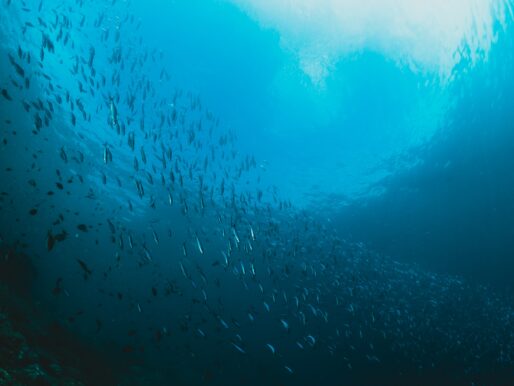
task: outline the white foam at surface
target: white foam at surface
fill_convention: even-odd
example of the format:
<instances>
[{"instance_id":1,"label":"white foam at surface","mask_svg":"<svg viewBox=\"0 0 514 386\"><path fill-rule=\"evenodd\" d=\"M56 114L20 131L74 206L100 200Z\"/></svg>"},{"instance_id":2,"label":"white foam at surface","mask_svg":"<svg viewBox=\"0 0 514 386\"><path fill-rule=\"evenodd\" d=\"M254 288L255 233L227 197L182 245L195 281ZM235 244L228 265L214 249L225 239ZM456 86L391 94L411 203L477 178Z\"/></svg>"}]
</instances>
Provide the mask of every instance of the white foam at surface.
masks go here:
<instances>
[{"instance_id":1,"label":"white foam at surface","mask_svg":"<svg viewBox=\"0 0 514 386\"><path fill-rule=\"evenodd\" d=\"M297 55L299 65L315 84L322 84L338 60L347 55L364 50L372 50L380 53L402 66L406 66L414 71L435 74L444 79L450 79L453 67L464 57L472 64L486 57L495 39L495 26L496 20L503 24L507 14L513 14L508 0L230 0L267 28L279 31L283 48L292 51Z\"/></svg>"}]
</instances>

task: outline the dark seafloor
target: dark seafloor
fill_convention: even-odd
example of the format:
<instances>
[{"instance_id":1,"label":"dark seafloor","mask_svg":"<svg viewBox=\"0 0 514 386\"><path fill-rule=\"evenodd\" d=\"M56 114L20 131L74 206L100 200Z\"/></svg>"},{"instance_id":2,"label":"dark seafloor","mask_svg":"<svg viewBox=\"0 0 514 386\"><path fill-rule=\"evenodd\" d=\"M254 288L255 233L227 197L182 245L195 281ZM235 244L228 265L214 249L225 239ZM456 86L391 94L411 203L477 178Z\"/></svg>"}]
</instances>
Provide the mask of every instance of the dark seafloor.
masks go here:
<instances>
[{"instance_id":1,"label":"dark seafloor","mask_svg":"<svg viewBox=\"0 0 514 386\"><path fill-rule=\"evenodd\" d=\"M241 144L237 127L229 127L203 101L202 95L188 90L165 65L165 54L141 29L141 22L128 1L101 1L1 0L0 24L0 385L514 385L514 311L511 291L514 216L512 172L513 86L482 84L483 98L496 101L490 112L452 111L473 129L495 124L508 134L495 137L497 160L479 158L483 149L469 144L477 153L455 153L460 131L443 131L415 151L428 162L385 178L386 193L340 206L347 196L311 194L321 202L302 206L280 190L280 181L266 176L267 163L251 152L251 146ZM481 263L465 269L431 260L429 251L445 259L449 244L440 239L450 238L457 253L482 255ZM497 209L486 230L495 229L503 237L483 236L484 228L469 225L469 208L484 208L492 200ZM442 194L462 213L461 222L453 225L446 209L434 213ZM433 177L442 170L473 182L462 184L469 195L462 196L462 188ZM489 65L509 79L512 61L496 63L493 55ZM509 32L498 29L498 40L503 50L514 47ZM498 173L498 178L476 179L490 167ZM488 261L500 268L478 278ZM464 81L461 106L473 106L481 100L466 101ZM412 227L412 217L429 219ZM450 162L440 154L446 151L456 157Z\"/></svg>"}]
</instances>

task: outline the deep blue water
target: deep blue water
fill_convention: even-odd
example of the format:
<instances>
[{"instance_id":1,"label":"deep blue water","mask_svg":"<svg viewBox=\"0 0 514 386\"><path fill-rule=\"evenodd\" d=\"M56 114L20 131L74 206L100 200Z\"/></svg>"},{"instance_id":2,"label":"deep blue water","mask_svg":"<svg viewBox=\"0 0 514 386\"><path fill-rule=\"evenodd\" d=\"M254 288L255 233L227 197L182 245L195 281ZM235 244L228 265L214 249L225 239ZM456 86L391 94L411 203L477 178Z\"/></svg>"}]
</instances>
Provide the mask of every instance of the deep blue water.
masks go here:
<instances>
[{"instance_id":1,"label":"deep blue water","mask_svg":"<svg viewBox=\"0 0 514 386\"><path fill-rule=\"evenodd\" d=\"M324 1L275 2L243 0L111 1L1 0L0 13L0 209L0 248L5 257L12 249L29 256L38 275L29 283L34 302L67 329L111 357L115 368L124 367L122 384L175 385L514 385L514 70L514 39L510 1L455 1L450 9L444 3Z\"/></svg>"}]
</instances>

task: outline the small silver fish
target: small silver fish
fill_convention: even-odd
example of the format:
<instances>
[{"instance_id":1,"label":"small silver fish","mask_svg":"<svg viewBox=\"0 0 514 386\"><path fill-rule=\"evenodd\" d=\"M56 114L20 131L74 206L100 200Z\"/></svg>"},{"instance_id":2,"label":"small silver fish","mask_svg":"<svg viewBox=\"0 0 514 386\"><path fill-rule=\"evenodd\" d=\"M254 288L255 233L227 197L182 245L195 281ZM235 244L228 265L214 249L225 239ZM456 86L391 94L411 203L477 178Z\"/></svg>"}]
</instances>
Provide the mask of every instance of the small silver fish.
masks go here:
<instances>
[{"instance_id":1,"label":"small silver fish","mask_svg":"<svg viewBox=\"0 0 514 386\"><path fill-rule=\"evenodd\" d=\"M244 349L243 349L238 345L232 342L230 343L240 352L244 354L246 353Z\"/></svg>"},{"instance_id":2,"label":"small silver fish","mask_svg":"<svg viewBox=\"0 0 514 386\"><path fill-rule=\"evenodd\" d=\"M199 236L194 236L196 237L196 241L197 247L201 255L202 254L203 256L204 252L202 246L198 237Z\"/></svg>"}]
</instances>

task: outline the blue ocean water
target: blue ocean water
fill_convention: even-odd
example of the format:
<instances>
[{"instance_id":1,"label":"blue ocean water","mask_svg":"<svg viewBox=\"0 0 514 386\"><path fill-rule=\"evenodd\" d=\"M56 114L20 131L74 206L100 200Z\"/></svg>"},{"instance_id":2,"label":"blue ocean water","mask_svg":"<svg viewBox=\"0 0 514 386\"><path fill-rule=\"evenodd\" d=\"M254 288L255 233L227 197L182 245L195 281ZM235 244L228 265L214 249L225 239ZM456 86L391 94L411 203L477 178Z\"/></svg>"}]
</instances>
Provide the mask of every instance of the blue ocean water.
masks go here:
<instances>
[{"instance_id":1,"label":"blue ocean water","mask_svg":"<svg viewBox=\"0 0 514 386\"><path fill-rule=\"evenodd\" d=\"M0 249L4 263L0 277L14 287L27 287L31 301L62 331L105 355L102 368L89 368L85 384L169 385L514 385L514 198L514 42L511 1L462 0L451 2L382 1L150 0L123 1L1 0L0 13L0 192ZM11 271L12 256L26 256L31 266ZM88 363L87 353L70 351L82 363Z\"/></svg>"}]
</instances>

